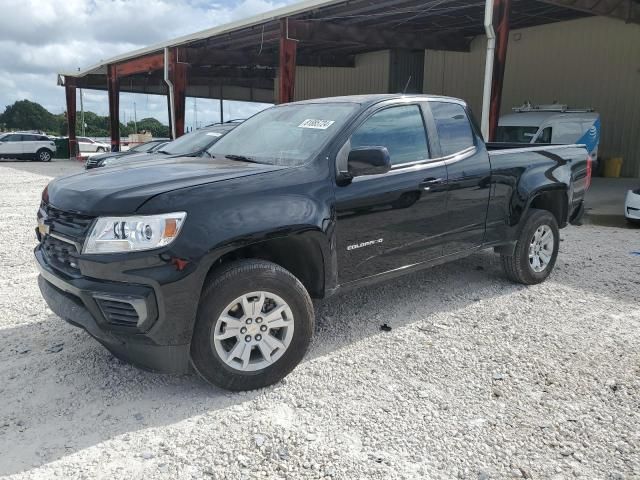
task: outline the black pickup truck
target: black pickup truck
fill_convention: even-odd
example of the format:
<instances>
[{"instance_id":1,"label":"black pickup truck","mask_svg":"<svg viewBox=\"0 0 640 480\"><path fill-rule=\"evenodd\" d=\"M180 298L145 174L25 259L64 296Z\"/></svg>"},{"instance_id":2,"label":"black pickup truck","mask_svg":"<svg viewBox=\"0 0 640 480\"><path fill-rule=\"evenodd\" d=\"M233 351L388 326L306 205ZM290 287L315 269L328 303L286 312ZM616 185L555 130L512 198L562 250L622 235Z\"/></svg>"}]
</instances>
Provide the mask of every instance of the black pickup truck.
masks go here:
<instances>
[{"instance_id":1,"label":"black pickup truck","mask_svg":"<svg viewBox=\"0 0 640 480\"><path fill-rule=\"evenodd\" d=\"M313 298L326 298L335 292L408 273L492 248L501 255L507 277L525 285L543 282L554 268L559 244L559 229L579 218L591 172L584 146L534 146L485 144L464 101L434 96L373 95L321 99L275 106L250 118L211 147L206 158L177 158L88 171L53 180L44 191L38 215L36 258L40 269L39 286L52 311L69 322L83 328L116 355L151 371L185 372L193 368L209 382L233 390L253 389L271 384L286 376L304 357L314 329Z\"/></svg>"}]
</instances>

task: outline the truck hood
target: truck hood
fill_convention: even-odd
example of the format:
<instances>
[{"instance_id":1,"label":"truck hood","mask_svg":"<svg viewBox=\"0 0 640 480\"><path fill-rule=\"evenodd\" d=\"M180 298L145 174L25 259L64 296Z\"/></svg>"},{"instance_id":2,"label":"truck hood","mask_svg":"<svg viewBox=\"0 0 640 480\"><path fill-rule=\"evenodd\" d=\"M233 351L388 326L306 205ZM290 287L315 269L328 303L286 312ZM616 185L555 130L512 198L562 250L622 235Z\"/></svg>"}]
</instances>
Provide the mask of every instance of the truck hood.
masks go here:
<instances>
[{"instance_id":1,"label":"truck hood","mask_svg":"<svg viewBox=\"0 0 640 480\"><path fill-rule=\"evenodd\" d=\"M240 177L262 174L286 168L287 167L242 162L223 159L182 157L150 162L133 163L129 165L99 168L54 179L47 188L48 203L58 209L92 216L114 214L133 214L145 202L156 195L179 189L217 182Z\"/></svg>"}]
</instances>

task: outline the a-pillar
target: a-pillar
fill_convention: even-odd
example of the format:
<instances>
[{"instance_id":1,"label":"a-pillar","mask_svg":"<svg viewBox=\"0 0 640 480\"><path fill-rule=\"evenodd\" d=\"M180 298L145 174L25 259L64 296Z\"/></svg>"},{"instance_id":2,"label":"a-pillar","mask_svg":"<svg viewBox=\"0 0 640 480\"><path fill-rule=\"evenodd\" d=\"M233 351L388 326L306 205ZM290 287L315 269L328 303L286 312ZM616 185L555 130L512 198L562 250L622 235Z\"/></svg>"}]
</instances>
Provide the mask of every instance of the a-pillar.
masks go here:
<instances>
[{"instance_id":1,"label":"a-pillar","mask_svg":"<svg viewBox=\"0 0 640 480\"><path fill-rule=\"evenodd\" d=\"M493 71L489 117L489 141L495 141L500 113L505 70L510 27L509 23L511 6L511 0L494 0L493 22L496 34L496 43L493 67Z\"/></svg>"},{"instance_id":2,"label":"a-pillar","mask_svg":"<svg viewBox=\"0 0 640 480\"><path fill-rule=\"evenodd\" d=\"M288 36L288 30L287 19L282 19L280 25L279 63L279 88L278 103L286 103L294 101L296 61L297 42Z\"/></svg>"},{"instance_id":3,"label":"a-pillar","mask_svg":"<svg viewBox=\"0 0 640 480\"><path fill-rule=\"evenodd\" d=\"M120 131L119 102L119 80L116 65L108 65L107 85L108 89L109 115L109 119L111 143L111 150L115 152L120 151Z\"/></svg>"},{"instance_id":4,"label":"a-pillar","mask_svg":"<svg viewBox=\"0 0 640 480\"><path fill-rule=\"evenodd\" d=\"M76 159L78 154L78 144L76 136L76 78L74 77L65 76L64 84L65 89L67 116L69 147L69 157L72 159Z\"/></svg>"}]
</instances>

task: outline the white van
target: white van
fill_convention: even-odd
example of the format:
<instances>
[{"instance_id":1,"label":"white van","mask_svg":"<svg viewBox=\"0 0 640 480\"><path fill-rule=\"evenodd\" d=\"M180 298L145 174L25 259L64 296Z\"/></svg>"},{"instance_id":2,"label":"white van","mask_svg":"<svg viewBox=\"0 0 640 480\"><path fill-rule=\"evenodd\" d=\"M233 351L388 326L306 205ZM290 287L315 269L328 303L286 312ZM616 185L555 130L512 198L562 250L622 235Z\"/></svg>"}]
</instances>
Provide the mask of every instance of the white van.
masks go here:
<instances>
[{"instance_id":1,"label":"white van","mask_svg":"<svg viewBox=\"0 0 640 480\"><path fill-rule=\"evenodd\" d=\"M592 109L576 109L570 108L566 105L555 104L549 105L533 105L527 103L520 107L513 108L513 113L502 116L499 120L496 142L521 143L585 144L593 162L596 162L600 137L600 115Z\"/></svg>"}]
</instances>

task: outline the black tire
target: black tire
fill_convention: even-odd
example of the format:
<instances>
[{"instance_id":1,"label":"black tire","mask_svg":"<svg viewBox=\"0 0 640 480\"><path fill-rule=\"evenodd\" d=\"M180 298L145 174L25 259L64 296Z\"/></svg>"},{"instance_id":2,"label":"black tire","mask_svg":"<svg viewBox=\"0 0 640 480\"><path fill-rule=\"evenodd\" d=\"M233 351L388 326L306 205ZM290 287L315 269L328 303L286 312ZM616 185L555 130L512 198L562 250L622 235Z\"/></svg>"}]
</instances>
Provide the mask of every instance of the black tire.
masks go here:
<instances>
[{"instance_id":1,"label":"black tire","mask_svg":"<svg viewBox=\"0 0 640 480\"><path fill-rule=\"evenodd\" d=\"M53 156L53 152L50 150L46 148L40 148L36 153L35 159L42 162L50 162Z\"/></svg>"},{"instance_id":2,"label":"black tire","mask_svg":"<svg viewBox=\"0 0 640 480\"><path fill-rule=\"evenodd\" d=\"M560 240L558 224L553 214L545 210L531 209L526 219L522 228L514 250L513 255L501 254L501 259L504 271L509 279L515 282L527 285L537 284L543 282L551 273L555 265L558 253ZM550 260L541 272L536 272L531 264L529 256L529 248L534 235L538 228L545 225L550 227L554 241L553 248Z\"/></svg>"},{"instance_id":3,"label":"black tire","mask_svg":"<svg viewBox=\"0 0 640 480\"><path fill-rule=\"evenodd\" d=\"M314 312L312 303L308 293L300 281L287 270L271 262L260 260L240 260L222 267L210 277L203 290L198 310L191 346L191 361L196 371L208 382L222 388L236 391L258 389L278 382L293 370L304 357L310 343L314 326ZM268 367L254 371L244 371L232 368L219 355L213 343L213 331L218 318L226 307L241 295L255 291L266 291L281 297L290 307L294 320L293 336L289 345L284 354Z\"/></svg>"},{"instance_id":4,"label":"black tire","mask_svg":"<svg viewBox=\"0 0 640 480\"><path fill-rule=\"evenodd\" d=\"M101 153L105 152L105 148L101 147L97 147L96 152L97 153Z\"/></svg>"}]
</instances>

